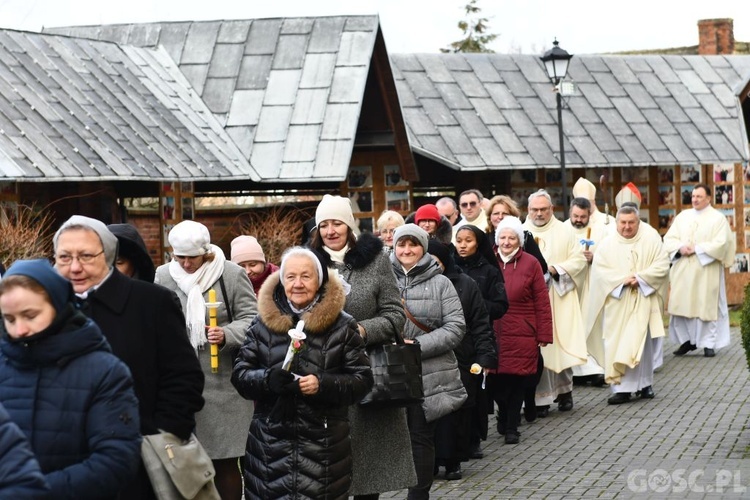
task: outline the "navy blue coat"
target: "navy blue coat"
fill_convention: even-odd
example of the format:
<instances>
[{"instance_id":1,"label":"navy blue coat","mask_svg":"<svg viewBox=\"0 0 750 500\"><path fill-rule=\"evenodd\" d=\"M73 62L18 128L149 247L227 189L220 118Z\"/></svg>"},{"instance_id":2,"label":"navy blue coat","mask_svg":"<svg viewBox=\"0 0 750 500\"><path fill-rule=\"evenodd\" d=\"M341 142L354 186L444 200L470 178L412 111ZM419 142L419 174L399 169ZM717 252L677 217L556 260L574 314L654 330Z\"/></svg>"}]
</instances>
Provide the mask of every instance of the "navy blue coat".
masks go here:
<instances>
[{"instance_id":1,"label":"navy blue coat","mask_svg":"<svg viewBox=\"0 0 750 500\"><path fill-rule=\"evenodd\" d=\"M51 489L51 497L58 499L116 498L119 492L134 476L140 460L141 441L137 403L129 370L112 352L98 327L70 304L45 331L21 340L11 340L4 330L0 346L0 398L12 420L20 427L28 439Z\"/></svg>"},{"instance_id":2,"label":"navy blue coat","mask_svg":"<svg viewBox=\"0 0 750 500\"><path fill-rule=\"evenodd\" d=\"M11 420L4 407L0 404L0 498L32 499L45 498L49 495L49 488L25 437L16 424Z\"/></svg>"}]
</instances>

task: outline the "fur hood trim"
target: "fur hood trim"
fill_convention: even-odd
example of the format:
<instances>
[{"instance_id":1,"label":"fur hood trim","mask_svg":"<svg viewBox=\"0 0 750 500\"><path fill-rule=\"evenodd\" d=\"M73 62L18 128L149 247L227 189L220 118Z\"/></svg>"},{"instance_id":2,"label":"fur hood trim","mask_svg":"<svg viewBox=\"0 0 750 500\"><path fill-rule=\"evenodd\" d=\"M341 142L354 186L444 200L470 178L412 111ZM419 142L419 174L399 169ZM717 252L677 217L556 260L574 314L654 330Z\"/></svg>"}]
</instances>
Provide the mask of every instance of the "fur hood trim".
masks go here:
<instances>
[{"instance_id":1,"label":"fur hood trim","mask_svg":"<svg viewBox=\"0 0 750 500\"><path fill-rule=\"evenodd\" d=\"M325 284L320 300L311 310L303 313L299 319L304 320L305 324L304 332L315 335L326 333L334 325L345 305L346 297L343 287L336 271L328 270L329 281ZM258 314L260 319L270 331L277 334L284 335L295 326L296 322L286 300L283 289L277 293L277 287L280 283L280 273L276 271L268 277L261 287L258 296ZM281 304L277 303L277 296L279 301Z\"/></svg>"}]
</instances>

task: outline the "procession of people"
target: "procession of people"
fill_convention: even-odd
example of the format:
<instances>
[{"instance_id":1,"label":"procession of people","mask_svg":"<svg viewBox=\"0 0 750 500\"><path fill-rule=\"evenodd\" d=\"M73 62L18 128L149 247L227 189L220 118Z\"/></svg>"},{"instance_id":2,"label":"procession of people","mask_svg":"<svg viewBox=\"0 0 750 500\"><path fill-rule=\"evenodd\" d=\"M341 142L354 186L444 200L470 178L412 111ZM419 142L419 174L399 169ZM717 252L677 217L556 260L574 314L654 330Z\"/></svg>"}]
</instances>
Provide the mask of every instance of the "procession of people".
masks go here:
<instances>
[{"instance_id":1,"label":"procession of people","mask_svg":"<svg viewBox=\"0 0 750 500\"><path fill-rule=\"evenodd\" d=\"M0 281L0 424L11 433L19 451L3 455L2 469L17 459L40 498L160 498L140 453L142 437L167 432L184 441L197 437L210 459L217 499L296 497L377 499L381 493L406 490L409 499L427 498L442 466L445 480L461 480L461 462L483 459L481 443L488 435L488 416L497 410L495 428L508 446L522 442L521 415L530 423L554 411L574 411L574 385L609 386L611 393L602 403L616 405L657 398L653 372L662 364L665 337L677 344L676 357L698 350L708 359L730 343L724 268L734 264L735 240L725 217L711 206L711 187L701 183L692 188L692 207L678 214L664 237L641 219L639 192L631 185L618 192L615 216L597 210L595 185L579 178L566 222L557 218L552 196L542 188L529 196L526 222L514 200L502 194L487 200L477 188L421 206L407 217L389 210L378 219L375 234L360 230L350 198L325 194L317 207L306 245L288 248L278 263L270 262L255 235L239 235L232 241L230 258L214 243L207 225L188 220L173 226L168 235L172 259L156 269L137 227L75 215L63 223L53 237L54 256L11 263ZM401 338L420 349L423 402L374 408L357 404L372 390L377 378L369 355ZM665 330L665 309L671 318Z\"/></svg>"}]
</instances>

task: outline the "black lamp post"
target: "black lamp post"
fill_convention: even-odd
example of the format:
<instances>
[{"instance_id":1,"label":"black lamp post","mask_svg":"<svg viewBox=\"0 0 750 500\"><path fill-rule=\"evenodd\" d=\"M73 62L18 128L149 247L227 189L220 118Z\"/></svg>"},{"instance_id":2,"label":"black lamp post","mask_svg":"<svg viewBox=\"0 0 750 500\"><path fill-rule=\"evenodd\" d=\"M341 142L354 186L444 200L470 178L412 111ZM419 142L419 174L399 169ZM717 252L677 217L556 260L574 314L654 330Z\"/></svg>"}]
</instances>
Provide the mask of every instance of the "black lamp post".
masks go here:
<instances>
[{"instance_id":1,"label":"black lamp post","mask_svg":"<svg viewBox=\"0 0 750 500\"><path fill-rule=\"evenodd\" d=\"M545 52L541 59L544 62L547 73L550 79L555 86L557 110L561 177L563 207L563 219L567 219L568 210L567 189L563 135L562 110L561 82L565 77L567 73L569 62L573 55L559 47L559 42L555 39L553 43L553 48Z\"/></svg>"}]
</instances>

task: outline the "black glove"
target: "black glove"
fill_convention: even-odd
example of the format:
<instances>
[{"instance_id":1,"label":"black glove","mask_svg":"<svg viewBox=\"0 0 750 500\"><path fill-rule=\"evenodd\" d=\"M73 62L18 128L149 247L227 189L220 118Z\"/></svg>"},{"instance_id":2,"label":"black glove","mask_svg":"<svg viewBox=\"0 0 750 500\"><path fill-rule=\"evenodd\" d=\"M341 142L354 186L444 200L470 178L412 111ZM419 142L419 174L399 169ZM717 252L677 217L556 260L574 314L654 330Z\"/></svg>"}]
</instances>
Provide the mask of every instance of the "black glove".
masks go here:
<instances>
[{"instance_id":1,"label":"black glove","mask_svg":"<svg viewBox=\"0 0 750 500\"><path fill-rule=\"evenodd\" d=\"M295 381L294 376L291 372L278 368L272 368L268 370L266 377L266 382L269 388L269 390L275 394L280 395L288 394L294 391L294 383Z\"/></svg>"}]
</instances>

